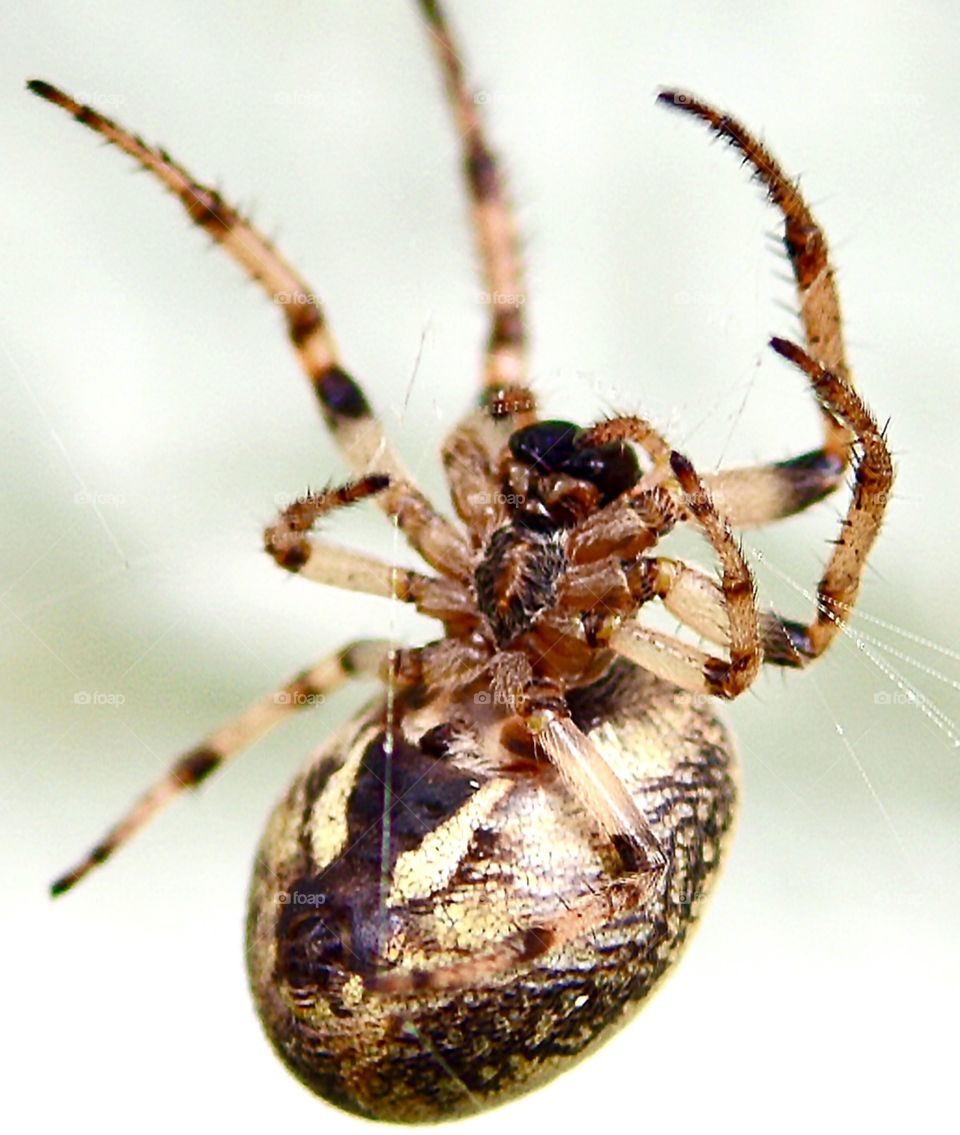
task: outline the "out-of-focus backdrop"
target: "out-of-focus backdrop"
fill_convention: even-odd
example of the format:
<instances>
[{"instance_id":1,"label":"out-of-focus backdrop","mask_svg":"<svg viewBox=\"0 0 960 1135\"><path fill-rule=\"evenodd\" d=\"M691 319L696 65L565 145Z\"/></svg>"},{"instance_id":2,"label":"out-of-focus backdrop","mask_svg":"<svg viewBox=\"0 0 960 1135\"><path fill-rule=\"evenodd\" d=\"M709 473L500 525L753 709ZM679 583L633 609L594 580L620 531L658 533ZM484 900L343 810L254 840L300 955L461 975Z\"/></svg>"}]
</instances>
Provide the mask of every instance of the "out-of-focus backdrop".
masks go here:
<instances>
[{"instance_id":1,"label":"out-of-focus backdrop","mask_svg":"<svg viewBox=\"0 0 960 1135\"><path fill-rule=\"evenodd\" d=\"M280 502L343 473L271 308L147 177L21 85L31 75L53 80L145 135L252 212L323 297L342 352L430 493L442 495L438 441L474 397L483 322L454 134L422 23L412 3L339 2L136 6L104 1L26 5L7 12L0 50L1 204L6 233L0 278L3 774L4 984L7 1102L20 1130L171 1130L351 1129L360 1122L327 1109L289 1078L263 1042L244 987L242 925L248 868L267 811L307 752L371 690L344 694L267 740L166 815L94 879L54 905L44 890L178 753L288 674L358 634L422 641L432 627L403 610L286 578L260 551L261 530ZM960 797L957 619L958 223L957 12L952 5L525 3L460 0L451 14L524 226L535 371L546 414L586 421L613 408L649 413L702 468L788 456L817 444L817 417L802 380L764 346L770 333L796 334L777 218L733 157L697 124L653 106L658 84L685 85L740 116L798 174L833 244L857 381L888 429L900 469L897 489L851 634L808 674L767 674L730 710L743 762L743 817L721 884L684 962L635 1023L577 1070L505 1111L471 1120L478 1132L628 1116L631 1128L659 1131L928 1128L949 1113L955 1080ZM841 496L772 532L746 535L764 597L803 617L843 503ZM404 558L380 516L363 508L331 525L337 538Z\"/></svg>"}]
</instances>

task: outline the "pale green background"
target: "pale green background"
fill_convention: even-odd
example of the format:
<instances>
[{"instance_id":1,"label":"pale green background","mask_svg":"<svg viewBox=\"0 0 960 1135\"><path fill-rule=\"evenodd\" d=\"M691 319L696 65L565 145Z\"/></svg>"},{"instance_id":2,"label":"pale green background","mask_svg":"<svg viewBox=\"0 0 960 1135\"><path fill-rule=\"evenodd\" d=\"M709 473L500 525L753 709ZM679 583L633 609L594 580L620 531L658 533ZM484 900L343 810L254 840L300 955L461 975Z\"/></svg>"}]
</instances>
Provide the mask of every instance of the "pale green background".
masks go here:
<instances>
[{"instance_id":1,"label":"pale green background","mask_svg":"<svg viewBox=\"0 0 960 1135\"><path fill-rule=\"evenodd\" d=\"M41 4L8 8L0 44L0 204L5 225L0 326L3 516L3 784L5 1105L13 1130L185 1131L346 1130L357 1125L300 1090L267 1050L246 996L241 931L248 865L267 810L305 754L359 699L347 695L277 735L164 818L100 876L54 906L43 889L175 754L290 672L356 634L428 634L410 614L285 578L258 549L277 500L343 473L286 346L276 314L131 163L20 88L38 74L97 102L249 206L324 296L342 351L432 494L442 491L435 447L473 395L482 326L454 142L423 31L410 3L318 2L307 4ZM613 407L650 413L702 467L794 453L816 443L816 417L801 380L763 347L769 333L793 333L785 264L767 249L777 222L734 159L695 125L653 107L659 83L684 84L739 114L799 173L834 244L858 381L889 430L900 468L896 499L868 575L862 610L952 650L957 644L958 201L957 13L951 4L762 5L464 2L453 11L525 224L536 372L547 412L585 420ZM722 884L686 962L642 1016L602 1053L540 1094L475 1121L476 1130L597 1130L606 1115L631 1131L926 1129L955 1117L960 753L848 640L806 676L768 674L731 711L744 764L743 821ZM835 503L747 544L809 590L836 529ZM337 536L392 555L393 535L371 509L334 524ZM868 622L859 628L956 680L960 665ZM893 658L945 715L960 714L956 689ZM761 567L761 589L801 615L806 604ZM76 704L78 692L122 695L121 706Z\"/></svg>"}]
</instances>

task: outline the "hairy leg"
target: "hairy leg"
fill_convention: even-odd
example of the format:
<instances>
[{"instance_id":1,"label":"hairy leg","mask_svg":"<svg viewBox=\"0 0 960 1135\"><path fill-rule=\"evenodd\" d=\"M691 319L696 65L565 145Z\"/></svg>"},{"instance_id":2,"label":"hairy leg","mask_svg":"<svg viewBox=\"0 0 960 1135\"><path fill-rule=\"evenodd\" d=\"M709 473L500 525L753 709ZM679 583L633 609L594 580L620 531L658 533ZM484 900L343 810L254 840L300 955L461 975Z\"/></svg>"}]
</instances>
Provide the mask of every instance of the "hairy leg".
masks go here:
<instances>
[{"instance_id":1,"label":"hairy leg","mask_svg":"<svg viewBox=\"0 0 960 1135\"><path fill-rule=\"evenodd\" d=\"M414 548L435 568L468 574L466 541L454 527L437 514L413 483L400 458L387 439L360 386L342 369L323 311L309 285L246 219L213 189L198 182L163 149L152 147L90 106L84 105L45 81L33 80L27 85L32 92L70 113L77 121L136 160L142 168L154 175L180 202L192 222L205 231L280 308L285 320L289 339L314 392L332 434L353 474L361 477L373 471L389 476L389 483L377 501L396 520Z\"/></svg>"},{"instance_id":2,"label":"hairy leg","mask_svg":"<svg viewBox=\"0 0 960 1135\"><path fill-rule=\"evenodd\" d=\"M470 200L474 233L481 264L484 295L491 311L483 381L483 403L495 413L513 403L510 413L530 414L534 407L528 384L524 314L525 295L521 273L517 226L506 196L501 170L485 136L476 99L467 82L460 52L438 0L421 0L419 5L430 34L430 39L442 69L448 98L462 144L464 173Z\"/></svg>"},{"instance_id":3,"label":"hairy leg","mask_svg":"<svg viewBox=\"0 0 960 1135\"><path fill-rule=\"evenodd\" d=\"M825 237L798 187L785 173L770 151L736 120L688 93L663 90L657 101L697 118L739 151L784 217L784 242L793 270L806 349L813 358L848 384L853 383L846 360L839 295ZM704 478L718 507L736 528L762 524L800 511L832 492L841 482L850 459L851 431L830 410L822 408L823 442L819 448L782 462L721 472Z\"/></svg>"},{"instance_id":4,"label":"hairy leg","mask_svg":"<svg viewBox=\"0 0 960 1135\"><path fill-rule=\"evenodd\" d=\"M81 861L52 884L51 894L58 895L68 890L93 869L103 863L161 810L185 789L194 788L239 753L294 713L314 706L354 677L379 677L389 655L391 645L384 641L363 640L352 643L318 664L303 671L258 701L179 758L162 778L144 793L122 819L110 829Z\"/></svg>"}]
</instances>

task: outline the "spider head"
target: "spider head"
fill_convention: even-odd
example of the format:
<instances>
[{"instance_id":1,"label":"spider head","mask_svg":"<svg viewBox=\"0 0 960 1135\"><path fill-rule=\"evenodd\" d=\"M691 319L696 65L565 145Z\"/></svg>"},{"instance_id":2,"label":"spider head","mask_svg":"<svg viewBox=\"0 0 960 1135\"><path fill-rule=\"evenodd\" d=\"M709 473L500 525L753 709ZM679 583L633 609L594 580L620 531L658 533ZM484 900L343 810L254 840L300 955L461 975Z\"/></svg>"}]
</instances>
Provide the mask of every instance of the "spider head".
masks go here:
<instances>
[{"instance_id":1,"label":"spider head","mask_svg":"<svg viewBox=\"0 0 960 1135\"><path fill-rule=\"evenodd\" d=\"M558 420L544 420L517 430L511 436L501 470L516 519L535 527L571 527L596 509L611 502L637 483L641 472L634 451L623 440L597 445L585 444L587 432L572 423Z\"/></svg>"}]
</instances>

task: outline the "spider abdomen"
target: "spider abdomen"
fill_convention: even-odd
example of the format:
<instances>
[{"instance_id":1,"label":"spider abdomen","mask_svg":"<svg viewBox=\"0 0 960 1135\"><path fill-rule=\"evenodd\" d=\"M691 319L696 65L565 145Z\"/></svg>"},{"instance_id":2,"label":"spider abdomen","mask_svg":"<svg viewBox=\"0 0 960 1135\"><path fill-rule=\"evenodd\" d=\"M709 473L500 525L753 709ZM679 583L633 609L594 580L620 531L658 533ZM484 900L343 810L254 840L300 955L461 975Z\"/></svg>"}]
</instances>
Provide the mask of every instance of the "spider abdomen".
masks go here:
<instances>
[{"instance_id":1,"label":"spider abdomen","mask_svg":"<svg viewBox=\"0 0 960 1135\"><path fill-rule=\"evenodd\" d=\"M695 918L718 863L735 804L732 747L726 732L703 702L625 663L617 663L604 679L570 696L578 722L620 772L666 853L666 868L650 879L642 902L629 901L618 856L546 764L519 762L490 748L497 706L448 704L432 712L457 718L458 741L446 755L419 741L432 711L401 712L388 731L381 703L337 733L297 779L272 816L258 854L249 907L247 956L253 993L268 1036L289 1066L311 1089L349 1111L384 1120L423 1122L469 1114L549 1080L630 1015L669 965ZM478 740L475 752L464 739L473 729Z\"/></svg>"}]
</instances>

